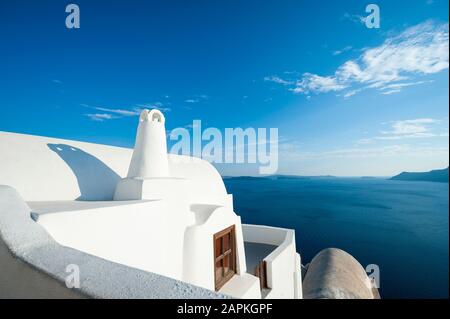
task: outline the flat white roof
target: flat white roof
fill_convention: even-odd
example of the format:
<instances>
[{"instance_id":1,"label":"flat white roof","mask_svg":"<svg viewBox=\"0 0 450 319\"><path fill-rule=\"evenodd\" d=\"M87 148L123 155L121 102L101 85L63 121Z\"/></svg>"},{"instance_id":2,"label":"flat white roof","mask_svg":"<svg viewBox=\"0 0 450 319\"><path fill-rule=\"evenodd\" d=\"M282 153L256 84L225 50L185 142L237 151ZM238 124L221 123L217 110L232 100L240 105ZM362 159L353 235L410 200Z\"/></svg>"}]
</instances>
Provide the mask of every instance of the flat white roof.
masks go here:
<instances>
[{"instance_id":1,"label":"flat white roof","mask_svg":"<svg viewBox=\"0 0 450 319\"><path fill-rule=\"evenodd\" d=\"M43 214L63 212L76 211L103 208L138 204L150 202L155 200L140 200L118 201L84 201L62 200L59 201L31 201L27 202L33 213L38 214Z\"/></svg>"}]
</instances>

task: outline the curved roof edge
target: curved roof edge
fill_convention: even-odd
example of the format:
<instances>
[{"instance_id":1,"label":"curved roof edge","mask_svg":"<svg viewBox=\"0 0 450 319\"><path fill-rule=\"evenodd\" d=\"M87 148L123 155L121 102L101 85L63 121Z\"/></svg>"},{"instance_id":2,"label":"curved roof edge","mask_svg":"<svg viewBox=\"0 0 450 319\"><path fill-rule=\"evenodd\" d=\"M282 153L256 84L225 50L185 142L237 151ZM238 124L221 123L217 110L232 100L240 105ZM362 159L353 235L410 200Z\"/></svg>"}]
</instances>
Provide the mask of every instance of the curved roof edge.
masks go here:
<instances>
[{"instance_id":1,"label":"curved roof edge","mask_svg":"<svg viewBox=\"0 0 450 319\"><path fill-rule=\"evenodd\" d=\"M305 299L380 299L377 288L372 288L370 280L361 264L352 256L343 250L335 248L328 248L319 252L312 260L308 267L303 283L303 294Z\"/></svg>"}]
</instances>

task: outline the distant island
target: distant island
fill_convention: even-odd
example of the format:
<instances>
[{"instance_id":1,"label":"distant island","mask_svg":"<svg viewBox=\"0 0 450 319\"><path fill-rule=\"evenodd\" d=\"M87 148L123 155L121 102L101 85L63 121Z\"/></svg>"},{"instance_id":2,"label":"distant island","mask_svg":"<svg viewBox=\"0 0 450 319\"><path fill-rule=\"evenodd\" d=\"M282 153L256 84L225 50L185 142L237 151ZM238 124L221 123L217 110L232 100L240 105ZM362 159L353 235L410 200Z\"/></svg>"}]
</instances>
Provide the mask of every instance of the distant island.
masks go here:
<instances>
[{"instance_id":1,"label":"distant island","mask_svg":"<svg viewBox=\"0 0 450 319\"><path fill-rule=\"evenodd\" d=\"M302 179L302 180L317 179L327 179L336 178L335 176L329 175L310 176L288 175L269 175L267 176L223 176L221 177L225 180L286 180L293 179L297 180Z\"/></svg>"},{"instance_id":2,"label":"distant island","mask_svg":"<svg viewBox=\"0 0 450 319\"><path fill-rule=\"evenodd\" d=\"M433 170L428 172L403 172L397 175L392 177L368 176L352 177L357 178L364 180L370 180L383 179L403 181L427 181L434 182L449 183L449 168ZM236 180L253 181L276 180L306 180L329 179L333 179L340 178L336 176L328 175L308 176L290 175L270 175L266 176L221 176L225 180ZM347 177L340 177L345 179Z\"/></svg>"},{"instance_id":3,"label":"distant island","mask_svg":"<svg viewBox=\"0 0 450 319\"><path fill-rule=\"evenodd\" d=\"M407 181L425 181L436 182L449 183L449 168L448 168L438 170L434 170L427 172L403 172L389 179L392 180Z\"/></svg>"}]
</instances>

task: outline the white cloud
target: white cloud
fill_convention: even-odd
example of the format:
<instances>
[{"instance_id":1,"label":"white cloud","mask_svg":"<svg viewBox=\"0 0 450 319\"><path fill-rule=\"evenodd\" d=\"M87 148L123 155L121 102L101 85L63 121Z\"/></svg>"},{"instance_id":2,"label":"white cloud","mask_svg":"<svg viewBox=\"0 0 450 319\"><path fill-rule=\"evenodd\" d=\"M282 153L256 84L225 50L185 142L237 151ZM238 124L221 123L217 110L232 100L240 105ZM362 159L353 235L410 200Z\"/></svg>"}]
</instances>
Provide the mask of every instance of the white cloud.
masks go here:
<instances>
[{"instance_id":1,"label":"white cloud","mask_svg":"<svg viewBox=\"0 0 450 319\"><path fill-rule=\"evenodd\" d=\"M388 156L392 156L400 154L398 153L403 153L411 149L406 145L393 145L391 146L378 147L366 148L351 148L334 150L321 153L322 157L361 158L371 157Z\"/></svg>"},{"instance_id":2,"label":"white cloud","mask_svg":"<svg viewBox=\"0 0 450 319\"><path fill-rule=\"evenodd\" d=\"M208 100L210 97L208 95L202 94L197 94L192 97L185 100L183 101L186 103L200 103L200 102Z\"/></svg>"},{"instance_id":3,"label":"white cloud","mask_svg":"<svg viewBox=\"0 0 450 319\"><path fill-rule=\"evenodd\" d=\"M393 94L401 92L403 88L413 86L435 82L431 80L429 81L425 81L409 82L405 82L389 84L380 87L377 86L379 85L373 85L371 88L375 87L376 88L378 87L378 90L382 92L380 94L387 95Z\"/></svg>"},{"instance_id":4,"label":"white cloud","mask_svg":"<svg viewBox=\"0 0 450 319\"><path fill-rule=\"evenodd\" d=\"M140 114L143 109L157 109L161 111L162 112L170 112L171 110L171 108L169 107L165 107L163 103L159 102L157 102L153 103L139 104L133 109L136 113L137 111L137 115Z\"/></svg>"},{"instance_id":5,"label":"white cloud","mask_svg":"<svg viewBox=\"0 0 450 319\"><path fill-rule=\"evenodd\" d=\"M299 160L340 159L338 158L350 159L371 158L378 159L382 157L394 157L403 156L426 157L435 156L448 154L449 150L448 147L430 146L412 146L405 144L400 144L398 145L381 146L371 147L363 147L345 148L320 152L308 152L296 150L288 150L283 154L283 158L294 160Z\"/></svg>"},{"instance_id":6,"label":"white cloud","mask_svg":"<svg viewBox=\"0 0 450 319\"><path fill-rule=\"evenodd\" d=\"M399 83L389 84L384 86L379 89L382 90L387 90L391 89L392 90L401 89L407 87L414 86L427 83L432 83L433 81L431 80L429 81L421 81L413 82Z\"/></svg>"},{"instance_id":7,"label":"white cloud","mask_svg":"<svg viewBox=\"0 0 450 319\"><path fill-rule=\"evenodd\" d=\"M119 109L115 109L100 107L92 107L93 109L105 112L108 112L116 114L120 116L134 116L139 115L139 113L136 109L132 110Z\"/></svg>"},{"instance_id":8,"label":"white cloud","mask_svg":"<svg viewBox=\"0 0 450 319\"><path fill-rule=\"evenodd\" d=\"M112 119L116 119L124 117L137 116L141 113L143 109L157 109L163 112L167 112L171 110L171 109L167 107L163 107L163 103L157 102L155 103L139 104L129 109L113 108L109 108L92 106L85 104L80 104L83 106L88 108L107 113L103 113L83 114L92 120L97 121L103 121Z\"/></svg>"},{"instance_id":9,"label":"white cloud","mask_svg":"<svg viewBox=\"0 0 450 319\"><path fill-rule=\"evenodd\" d=\"M297 138L295 141L285 140L280 142L278 148L280 161L280 170L289 174L312 175L319 175L328 174L344 176L389 176L405 170L427 170L435 168L448 166L448 156L449 152L448 143L438 143L427 141L416 142L409 144L409 140L398 141L394 143L375 145L334 146L324 149L319 141L306 141L300 144Z\"/></svg>"},{"instance_id":10,"label":"white cloud","mask_svg":"<svg viewBox=\"0 0 450 319\"><path fill-rule=\"evenodd\" d=\"M435 156L441 154L448 154L448 147L412 147L409 145L393 145L391 146L387 146L368 148L354 148L338 150L324 153L324 155L330 157L353 158L367 158L372 157L376 158L381 157L387 157L403 155L414 156L422 156L426 157L431 156Z\"/></svg>"},{"instance_id":11,"label":"white cloud","mask_svg":"<svg viewBox=\"0 0 450 319\"><path fill-rule=\"evenodd\" d=\"M353 96L363 90L361 89L357 89L349 91L348 91L341 95L345 98L349 98Z\"/></svg>"},{"instance_id":12,"label":"white cloud","mask_svg":"<svg viewBox=\"0 0 450 319\"><path fill-rule=\"evenodd\" d=\"M397 121L393 122L392 126L394 130L390 132L386 132L384 133L391 134L401 134L420 133L428 131L427 125L429 124L433 124L439 122L438 120L429 118L419 118L421 119L407 120Z\"/></svg>"},{"instance_id":13,"label":"white cloud","mask_svg":"<svg viewBox=\"0 0 450 319\"><path fill-rule=\"evenodd\" d=\"M264 76L264 81L274 82L275 83L285 85L289 85L294 84L294 81L285 80L277 76L266 76L265 78Z\"/></svg>"},{"instance_id":14,"label":"white cloud","mask_svg":"<svg viewBox=\"0 0 450 319\"><path fill-rule=\"evenodd\" d=\"M347 46L343 48L344 49L337 50L333 52L333 55L339 55L345 52L352 50L353 47L351 46Z\"/></svg>"},{"instance_id":15,"label":"white cloud","mask_svg":"<svg viewBox=\"0 0 450 319\"><path fill-rule=\"evenodd\" d=\"M343 20L347 20L351 21L355 23L361 24L365 24L365 19L367 18L361 15L355 14L345 13L342 18Z\"/></svg>"},{"instance_id":16,"label":"white cloud","mask_svg":"<svg viewBox=\"0 0 450 319\"><path fill-rule=\"evenodd\" d=\"M348 61L338 68L335 75L339 82L357 84L368 84L374 87L383 87L408 78L417 74L429 74L436 73L448 68L449 63L448 24L440 25L435 25L429 21L407 29L398 36L387 39L381 46L365 50L357 61ZM426 82L416 82L416 84L424 83ZM395 89L401 89L400 85Z\"/></svg>"},{"instance_id":17,"label":"white cloud","mask_svg":"<svg viewBox=\"0 0 450 319\"><path fill-rule=\"evenodd\" d=\"M374 137L362 139L356 142L359 144L368 144L374 141L379 140L396 140L416 138L444 137L448 136L448 132L442 132L440 133L436 132L436 125L443 121L435 119L429 118L421 118L417 119L407 120L394 121L382 124L390 124L390 130L380 131L379 135Z\"/></svg>"},{"instance_id":18,"label":"white cloud","mask_svg":"<svg viewBox=\"0 0 450 319\"><path fill-rule=\"evenodd\" d=\"M358 58L347 61L338 67L333 74L324 76L311 73L305 73L295 83L294 87L288 88L293 92L302 94L334 92L348 90L350 92L342 94L345 97L349 97L364 89L376 89L385 95L397 93L406 87L431 82L429 81L410 81L414 78L442 71L449 68L449 42L448 23L440 24L429 21L408 28L398 35L388 38L380 46L363 49L361 54Z\"/></svg>"},{"instance_id":19,"label":"white cloud","mask_svg":"<svg viewBox=\"0 0 450 319\"><path fill-rule=\"evenodd\" d=\"M93 114L83 114L88 117L92 120L94 121L98 121L103 122L101 121L109 120L115 118L117 118L113 116L113 115L105 113L97 113Z\"/></svg>"},{"instance_id":20,"label":"white cloud","mask_svg":"<svg viewBox=\"0 0 450 319\"><path fill-rule=\"evenodd\" d=\"M401 89L394 89L390 90L381 92L382 95L389 95L399 93L401 92Z\"/></svg>"},{"instance_id":21,"label":"white cloud","mask_svg":"<svg viewBox=\"0 0 450 319\"><path fill-rule=\"evenodd\" d=\"M310 92L315 92L324 93L332 91L339 91L344 89L347 86L339 83L335 77L324 77L314 74L308 73L303 74L303 78L296 83L296 87L291 90L295 93L303 93L307 94Z\"/></svg>"}]
</instances>

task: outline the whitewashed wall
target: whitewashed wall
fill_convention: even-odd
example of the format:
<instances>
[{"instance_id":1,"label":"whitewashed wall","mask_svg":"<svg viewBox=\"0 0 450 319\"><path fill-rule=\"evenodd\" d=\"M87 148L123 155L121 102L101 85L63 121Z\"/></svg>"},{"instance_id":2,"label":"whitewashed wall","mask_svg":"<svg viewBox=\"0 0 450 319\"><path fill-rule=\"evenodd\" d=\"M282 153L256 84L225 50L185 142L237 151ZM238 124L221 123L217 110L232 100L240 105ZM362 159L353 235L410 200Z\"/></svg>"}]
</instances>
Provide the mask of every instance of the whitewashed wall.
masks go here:
<instances>
[{"instance_id":1,"label":"whitewashed wall","mask_svg":"<svg viewBox=\"0 0 450 319\"><path fill-rule=\"evenodd\" d=\"M237 266L237 274L244 274L246 271L245 253L243 243L243 237L240 217L235 214L227 207L219 207L217 208L211 207L211 211L207 218L199 221L186 229L184 241L184 267L183 280L190 282L194 282L199 286L214 290L214 260L213 237L214 234L235 224ZM210 262L204 263L205 260Z\"/></svg>"},{"instance_id":2,"label":"whitewashed wall","mask_svg":"<svg viewBox=\"0 0 450 319\"><path fill-rule=\"evenodd\" d=\"M302 298L301 291L300 256L296 253L295 240L295 234L294 230L266 226L252 225L242 225L245 242L261 243L265 244L278 246L270 255L263 259L267 262L267 277L268 285L271 290L266 298L274 298L278 299L287 298Z\"/></svg>"}]
</instances>

